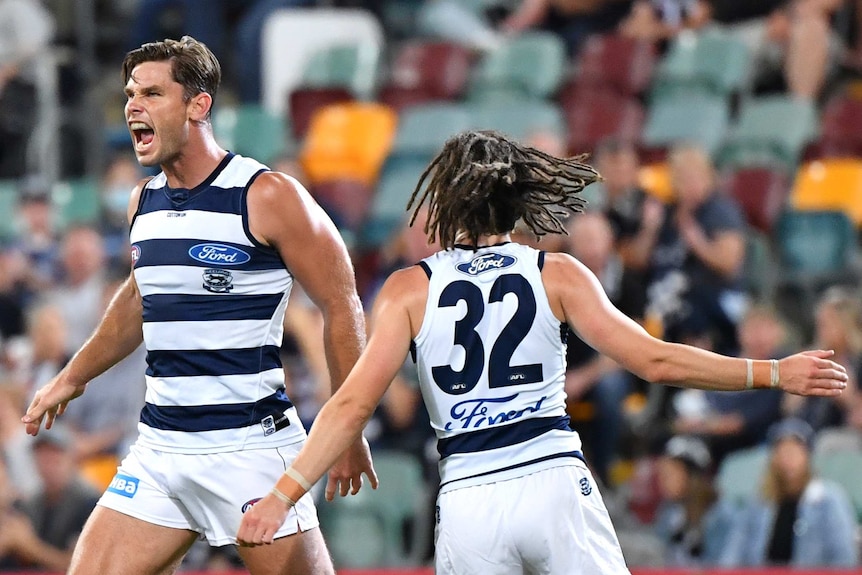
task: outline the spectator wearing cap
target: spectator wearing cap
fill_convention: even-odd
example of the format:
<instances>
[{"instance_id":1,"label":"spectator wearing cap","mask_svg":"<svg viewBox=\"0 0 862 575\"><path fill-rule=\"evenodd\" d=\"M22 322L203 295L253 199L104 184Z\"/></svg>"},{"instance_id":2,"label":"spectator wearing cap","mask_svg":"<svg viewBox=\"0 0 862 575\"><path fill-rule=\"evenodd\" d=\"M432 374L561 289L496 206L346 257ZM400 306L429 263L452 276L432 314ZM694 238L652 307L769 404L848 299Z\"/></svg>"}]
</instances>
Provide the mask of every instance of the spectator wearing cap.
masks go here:
<instances>
[{"instance_id":1,"label":"spectator wearing cap","mask_svg":"<svg viewBox=\"0 0 862 575\"><path fill-rule=\"evenodd\" d=\"M98 499L98 492L80 478L73 448L74 439L70 431L56 422L52 429L41 431L33 442L33 457L42 487L39 492L23 501L20 512L6 514L0 524L0 555L3 559L4 567L11 566L65 572L69 567L73 548L87 518L94 508Z\"/></svg>"},{"instance_id":2,"label":"spectator wearing cap","mask_svg":"<svg viewBox=\"0 0 862 575\"><path fill-rule=\"evenodd\" d=\"M18 201L16 219L16 235L15 248L23 254L27 262L24 286L27 290L27 296L32 296L36 293L52 286L56 278L58 260L60 251L58 231L48 183L37 177L23 179L18 188Z\"/></svg>"},{"instance_id":3,"label":"spectator wearing cap","mask_svg":"<svg viewBox=\"0 0 862 575\"><path fill-rule=\"evenodd\" d=\"M721 558L723 566L742 567L772 565L785 565L795 567L849 567L858 565L858 553L854 536L856 529L853 507L840 485L814 477L811 462L812 443L814 432L811 426L802 419L787 418L771 427L768 434L770 457L761 496L741 509Z\"/></svg>"},{"instance_id":4,"label":"spectator wearing cap","mask_svg":"<svg viewBox=\"0 0 862 575\"><path fill-rule=\"evenodd\" d=\"M720 501L712 480L712 459L705 443L696 437L679 435L671 438L667 443L663 454L658 463L658 484L661 500L653 527L656 534L664 544L664 558L667 566L686 567L715 564L725 543L733 518L733 512L729 505Z\"/></svg>"}]
</instances>

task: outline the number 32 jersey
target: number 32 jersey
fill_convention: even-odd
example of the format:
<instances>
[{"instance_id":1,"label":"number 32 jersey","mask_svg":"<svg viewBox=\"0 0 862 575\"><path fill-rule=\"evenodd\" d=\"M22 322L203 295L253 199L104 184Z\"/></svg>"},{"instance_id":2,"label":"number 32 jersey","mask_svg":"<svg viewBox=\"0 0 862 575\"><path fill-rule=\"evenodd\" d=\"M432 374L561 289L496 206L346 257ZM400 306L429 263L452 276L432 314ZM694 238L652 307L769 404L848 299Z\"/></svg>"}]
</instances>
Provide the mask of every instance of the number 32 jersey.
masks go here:
<instances>
[{"instance_id":1,"label":"number 32 jersey","mask_svg":"<svg viewBox=\"0 0 862 575\"><path fill-rule=\"evenodd\" d=\"M464 246L439 252L419 262L429 277L429 291L423 323L414 341L421 389L437 437L440 456L441 491L521 476L542 469L575 463L575 458L582 459L580 437L570 429L565 407L565 327L552 313L541 277L544 253L516 242L474 249Z\"/></svg>"}]
</instances>

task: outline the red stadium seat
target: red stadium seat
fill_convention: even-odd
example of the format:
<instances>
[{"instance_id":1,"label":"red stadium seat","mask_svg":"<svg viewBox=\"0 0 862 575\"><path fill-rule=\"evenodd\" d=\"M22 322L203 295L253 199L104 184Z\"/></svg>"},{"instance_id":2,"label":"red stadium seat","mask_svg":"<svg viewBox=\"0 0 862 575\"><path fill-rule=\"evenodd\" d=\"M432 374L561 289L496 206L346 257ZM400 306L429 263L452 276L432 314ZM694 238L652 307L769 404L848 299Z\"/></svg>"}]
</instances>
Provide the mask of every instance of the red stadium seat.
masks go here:
<instances>
[{"instance_id":1,"label":"red stadium seat","mask_svg":"<svg viewBox=\"0 0 862 575\"><path fill-rule=\"evenodd\" d=\"M774 223L787 203L790 190L790 180L786 172L780 169L760 166L756 167L742 168L729 173L723 178L722 187L730 195L735 198L742 208L748 223L753 227L767 234L771 231Z\"/></svg>"},{"instance_id":2,"label":"red stadium seat","mask_svg":"<svg viewBox=\"0 0 862 575\"><path fill-rule=\"evenodd\" d=\"M821 134L819 139L805 151L805 159L809 160L821 158L855 157L862 157L862 100L856 99L846 95L840 95L830 100L825 106L821 120L820 128Z\"/></svg>"},{"instance_id":3,"label":"red stadium seat","mask_svg":"<svg viewBox=\"0 0 862 575\"><path fill-rule=\"evenodd\" d=\"M358 180L343 179L322 182L314 186L313 192L316 199L335 221L352 231L359 229L367 213L374 191L372 187Z\"/></svg>"},{"instance_id":4,"label":"red stadium seat","mask_svg":"<svg viewBox=\"0 0 862 575\"><path fill-rule=\"evenodd\" d=\"M623 96L606 90L596 91L572 90L561 94L560 101L566 123L569 136L568 150L574 154L593 151L596 145L605 138L612 137L636 143L640 138L645 116L643 107L636 98Z\"/></svg>"},{"instance_id":5,"label":"red stadium seat","mask_svg":"<svg viewBox=\"0 0 862 575\"><path fill-rule=\"evenodd\" d=\"M451 100L459 97L465 92L473 61L473 53L464 46L450 42L438 41L415 41L407 44L399 51L392 66L391 76L387 85L405 90L419 90L438 100Z\"/></svg>"},{"instance_id":6,"label":"red stadium seat","mask_svg":"<svg viewBox=\"0 0 862 575\"><path fill-rule=\"evenodd\" d=\"M612 34L606 35L594 35L587 40L578 57L577 75L573 80L578 84L586 86L599 86L608 87L623 95L636 95L642 93L650 84L657 59L656 49L653 43Z\"/></svg>"},{"instance_id":7,"label":"red stadium seat","mask_svg":"<svg viewBox=\"0 0 862 575\"><path fill-rule=\"evenodd\" d=\"M296 89L290 93L288 106L291 128L295 138L300 141L305 136L312 117L317 110L327 105L353 101L355 98L347 88L339 87L306 87Z\"/></svg>"}]
</instances>

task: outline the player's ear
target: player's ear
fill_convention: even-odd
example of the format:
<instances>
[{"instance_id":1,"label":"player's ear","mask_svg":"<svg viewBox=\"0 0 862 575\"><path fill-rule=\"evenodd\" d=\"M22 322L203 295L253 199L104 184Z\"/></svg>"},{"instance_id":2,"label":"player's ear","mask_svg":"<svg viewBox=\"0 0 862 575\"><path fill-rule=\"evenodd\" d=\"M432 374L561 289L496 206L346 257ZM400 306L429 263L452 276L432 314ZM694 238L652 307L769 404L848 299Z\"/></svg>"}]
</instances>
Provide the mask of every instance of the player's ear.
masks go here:
<instances>
[{"instance_id":1,"label":"player's ear","mask_svg":"<svg viewBox=\"0 0 862 575\"><path fill-rule=\"evenodd\" d=\"M211 109L213 100L211 95L205 92L201 92L190 99L187 106L189 119L193 121L202 121L206 120Z\"/></svg>"}]
</instances>

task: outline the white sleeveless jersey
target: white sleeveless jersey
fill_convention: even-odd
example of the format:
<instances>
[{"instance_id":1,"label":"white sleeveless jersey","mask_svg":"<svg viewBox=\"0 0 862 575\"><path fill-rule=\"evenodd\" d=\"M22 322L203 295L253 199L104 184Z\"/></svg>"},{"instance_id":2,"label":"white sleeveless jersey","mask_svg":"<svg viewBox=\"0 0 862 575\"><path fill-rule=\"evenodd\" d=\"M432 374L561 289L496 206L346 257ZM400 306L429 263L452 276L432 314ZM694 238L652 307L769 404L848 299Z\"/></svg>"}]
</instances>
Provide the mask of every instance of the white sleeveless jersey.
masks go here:
<instances>
[{"instance_id":1,"label":"white sleeveless jersey","mask_svg":"<svg viewBox=\"0 0 862 575\"><path fill-rule=\"evenodd\" d=\"M429 290L423 323L414 341L421 389L437 438L440 455L441 491L523 475L537 469L567 464L582 458L580 437L569 428L565 405L565 327L552 313L541 277L544 253L518 243L506 243L474 250L464 247L442 251L420 262L429 277Z\"/></svg>"},{"instance_id":2,"label":"white sleeveless jersey","mask_svg":"<svg viewBox=\"0 0 862 575\"><path fill-rule=\"evenodd\" d=\"M258 446L281 446L301 441L306 435L284 388L284 374L279 354L283 335L283 318L293 280L277 252L253 239L249 231L246 195L251 182L269 168L253 160L229 153L205 182L191 190L169 188L163 172L145 185L131 229L131 246L135 278L143 299L143 333L147 351L146 400L138 427L140 444L158 450L183 453L223 452Z\"/></svg>"}]
</instances>

